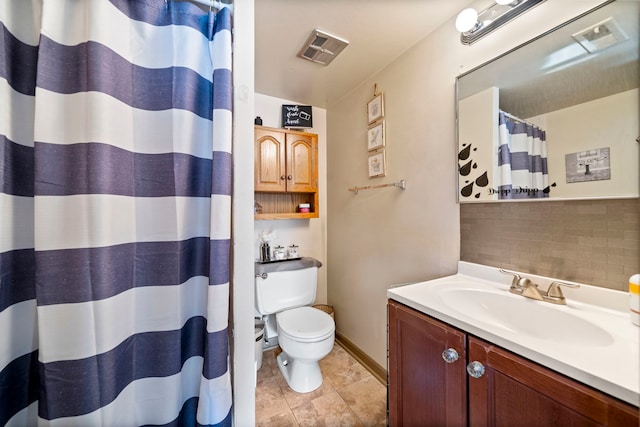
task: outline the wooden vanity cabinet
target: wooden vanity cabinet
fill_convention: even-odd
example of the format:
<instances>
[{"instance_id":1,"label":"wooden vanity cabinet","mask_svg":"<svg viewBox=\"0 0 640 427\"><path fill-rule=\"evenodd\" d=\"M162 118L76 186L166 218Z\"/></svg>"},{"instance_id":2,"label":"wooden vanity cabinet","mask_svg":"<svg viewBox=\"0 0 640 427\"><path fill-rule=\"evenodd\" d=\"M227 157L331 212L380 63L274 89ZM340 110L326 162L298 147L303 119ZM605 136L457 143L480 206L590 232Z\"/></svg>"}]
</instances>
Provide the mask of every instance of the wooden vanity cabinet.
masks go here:
<instances>
[{"instance_id":1,"label":"wooden vanity cabinet","mask_svg":"<svg viewBox=\"0 0 640 427\"><path fill-rule=\"evenodd\" d=\"M640 421L637 408L535 363L389 299L389 420L391 426L555 426L559 427L582 426L638 426ZM467 364L475 361L482 364L486 372L478 378L474 378L466 373ZM452 363L445 362L441 353L448 348L455 348L460 358Z\"/></svg>"},{"instance_id":2,"label":"wooden vanity cabinet","mask_svg":"<svg viewBox=\"0 0 640 427\"><path fill-rule=\"evenodd\" d=\"M485 375L479 378L468 377L469 399L469 417L472 426L493 426L497 425L512 426L618 426L622 427L639 425L638 409L614 398L558 373L475 337L468 337L468 360L481 362L486 370Z\"/></svg>"},{"instance_id":3,"label":"wooden vanity cabinet","mask_svg":"<svg viewBox=\"0 0 640 427\"><path fill-rule=\"evenodd\" d=\"M467 397L465 362L466 358L466 336L463 332L396 302L389 299L388 310L388 348L389 426L416 426L424 427L467 426ZM442 351L453 347L458 353L459 361L449 364L442 359Z\"/></svg>"},{"instance_id":4,"label":"wooden vanity cabinet","mask_svg":"<svg viewBox=\"0 0 640 427\"><path fill-rule=\"evenodd\" d=\"M319 212L318 199L318 149L317 134L256 126L254 142L254 192L256 201L262 206L262 213L256 213L255 219L316 218ZM312 212L306 213L297 213L297 206L302 203L310 203Z\"/></svg>"}]
</instances>

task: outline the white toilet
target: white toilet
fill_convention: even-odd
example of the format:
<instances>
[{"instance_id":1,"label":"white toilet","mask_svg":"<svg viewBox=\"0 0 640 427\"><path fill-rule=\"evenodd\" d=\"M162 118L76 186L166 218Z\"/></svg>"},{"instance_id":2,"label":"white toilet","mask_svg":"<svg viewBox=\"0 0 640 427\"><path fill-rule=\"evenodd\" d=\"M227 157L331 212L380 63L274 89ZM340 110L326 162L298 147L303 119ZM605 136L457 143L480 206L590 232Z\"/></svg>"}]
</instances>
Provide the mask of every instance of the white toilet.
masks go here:
<instances>
[{"instance_id":1,"label":"white toilet","mask_svg":"<svg viewBox=\"0 0 640 427\"><path fill-rule=\"evenodd\" d=\"M296 392L305 393L315 390L322 384L322 375L318 362L333 349L335 334L335 323L330 315L307 305L314 303L317 284L317 272L322 263L312 258L303 258L299 260L264 264L256 263L256 310L261 315L271 315L275 313L279 345L283 351L277 357L278 365L289 386Z\"/></svg>"}]
</instances>

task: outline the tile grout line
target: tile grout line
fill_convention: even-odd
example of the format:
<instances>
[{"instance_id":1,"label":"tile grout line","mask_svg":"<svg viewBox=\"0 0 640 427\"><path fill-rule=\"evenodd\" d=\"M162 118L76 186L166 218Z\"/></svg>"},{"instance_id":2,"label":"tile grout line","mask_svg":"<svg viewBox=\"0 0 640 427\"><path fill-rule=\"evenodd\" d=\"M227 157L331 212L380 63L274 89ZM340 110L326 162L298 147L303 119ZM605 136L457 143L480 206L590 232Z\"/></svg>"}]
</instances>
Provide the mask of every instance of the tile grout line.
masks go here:
<instances>
[{"instance_id":1,"label":"tile grout line","mask_svg":"<svg viewBox=\"0 0 640 427\"><path fill-rule=\"evenodd\" d=\"M263 354L263 364L261 368L262 373L259 377L258 384L256 388L256 392L260 393L260 382L264 383L265 378L273 378L278 388L279 396L283 401L288 411L275 414L265 418L257 418L261 415L256 410L256 423L267 422L274 417L287 415L291 416L294 422L299 426L304 422L292 407L290 401L287 397L289 389L283 381L282 375L277 366L270 358L275 360L275 356L270 349ZM339 345L340 348L344 355L339 355L346 360L346 367L356 365L365 370L366 372L365 376L352 382L343 384L340 388L336 388L333 382L329 376L324 376L323 380L329 386L330 390L301 403L295 406L296 409L309 404L313 406L313 402L320 398L327 396L334 392L347 409L350 416L358 423L362 425L367 425L365 420L361 419L354 407L348 404L343 395L347 387L370 378L377 379L362 364L362 363L351 355L344 347ZM333 358L329 357L329 363L336 359L335 353ZM317 414L322 417L324 414ZM264 369L268 369L268 371L262 371ZM264 374L269 371L269 375Z\"/></svg>"}]
</instances>

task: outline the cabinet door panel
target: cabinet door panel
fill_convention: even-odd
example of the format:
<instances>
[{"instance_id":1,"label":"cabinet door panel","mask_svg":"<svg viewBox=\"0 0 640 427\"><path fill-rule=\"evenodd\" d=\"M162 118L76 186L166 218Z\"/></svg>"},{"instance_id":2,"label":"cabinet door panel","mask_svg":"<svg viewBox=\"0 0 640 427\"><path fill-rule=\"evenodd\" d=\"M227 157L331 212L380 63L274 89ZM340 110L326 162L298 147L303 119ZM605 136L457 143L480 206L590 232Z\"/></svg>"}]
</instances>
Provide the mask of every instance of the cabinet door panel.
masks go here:
<instances>
[{"instance_id":1,"label":"cabinet door panel","mask_svg":"<svg viewBox=\"0 0 640 427\"><path fill-rule=\"evenodd\" d=\"M254 191L263 191L282 192L286 191L286 169L285 156L286 150L285 133L259 129L256 131L254 159L255 157L254 178Z\"/></svg>"},{"instance_id":2,"label":"cabinet door panel","mask_svg":"<svg viewBox=\"0 0 640 427\"><path fill-rule=\"evenodd\" d=\"M389 421L391 426L465 426L466 420L465 335L460 331L393 301L389 301L388 311L389 321ZM458 353L460 359L450 365L443 360L442 352L448 348L454 348Z\"/></svg>"},{"instance_id":3,"label":"cabinet door panel","mask_svg":"<svg viewBox=\"0 0 640 427\"><path fill-rule=\"evenodd\" d=\"M287 134L287 191L294 192L312 192L317 190L317 142L312 135Z\"/></svg>"},{"instance_id":4,"label":"cabinet door panel","mask_svg":"<svg viewBox=\"0 0 640 427\"><path fill-rule=\"evenodd\" d=\"M471 426L546 426L550 427L595 426L625 426L638 425L637 409L528 360L476 338L470 336L468 351L469 361L479 361L486 367L485 375L477 379L469 377L469 418Z\"/></svg>"}]
</instances>

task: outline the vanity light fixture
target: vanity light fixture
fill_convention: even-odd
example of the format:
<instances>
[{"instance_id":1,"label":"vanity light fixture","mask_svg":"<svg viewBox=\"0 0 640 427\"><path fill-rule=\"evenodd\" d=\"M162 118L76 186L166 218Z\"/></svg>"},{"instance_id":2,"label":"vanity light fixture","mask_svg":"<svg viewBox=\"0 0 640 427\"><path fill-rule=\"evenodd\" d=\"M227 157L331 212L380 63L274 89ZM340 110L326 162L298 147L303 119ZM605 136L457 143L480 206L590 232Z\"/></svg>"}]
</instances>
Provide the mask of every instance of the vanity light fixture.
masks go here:
<instances>
[{"instance_id":1,"label":"vanity light fixture","mask_svg":"<svg viewBox=\"0 0 640 427\"><path fill-rule=\"evenodd\" d=\"M456 20L456 29L461 32L461 43L469 45L535 6L546 0L495 0L490 6L479 12L471 8L465 9L460 12Z\"/></svg>"}]
</instances>

